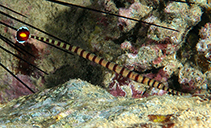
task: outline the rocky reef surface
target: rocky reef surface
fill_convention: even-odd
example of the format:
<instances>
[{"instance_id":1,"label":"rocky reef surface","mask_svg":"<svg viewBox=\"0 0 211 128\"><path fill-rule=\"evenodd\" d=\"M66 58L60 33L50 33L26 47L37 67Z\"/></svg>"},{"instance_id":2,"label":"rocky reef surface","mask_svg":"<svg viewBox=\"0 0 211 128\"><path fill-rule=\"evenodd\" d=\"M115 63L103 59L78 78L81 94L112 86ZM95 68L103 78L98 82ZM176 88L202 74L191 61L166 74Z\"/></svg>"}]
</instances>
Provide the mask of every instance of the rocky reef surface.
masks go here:
<instances>
[{"instance_id":1,"label":"rocky reef surface","mask_svg":"<svg viewBox=\"0 0 211 128\"><path fill-rule=\"evenodd\" d=\"M46 75L27 65L8 53L1 49L0 55L1 63L13 72L25 83L37 92L37 94L27 95L31 93L18 81L2 68L0 68L0 101L9 103L1 104L0 111L0 127L93 127L160 127L164 128L179 127L210 127L211 115L211 103L198 97L189 97L173 96L166 94L166 91L158 90L122 77L95 64L78 56L68 54L41 43L37 40L29 39L27 43L20 46L33 53L37 58L30 60L31 57L20 54L17 50L10 47L4 41L0 40L0 45L28 60L43 70L50 74ZM13 9L27 16L29 18L24 18L3 9L4 12L60 38L73 45L79 46L108 60L115 62L139 73L145 76L156 80L173 89L198 95L210 94L211 85L210 28L210 1L204 0L188 0L189 3L174 1L140 0L81 0L76 1L66 0L68 2L117 14L157 25L151 25L126 19L106 15L77 8L72 8L40 0L33 1L23 0L1 0L0 4ZM1 25L0 34L15 42L15 30L13 30ZM17 28L21 26L26 25L0 14L0 21ZM29 27L30 32L35 35L52 38L36 30ZM170 30L159 26L163 26L177 30L177 31ZM74 78L79 78L84 80L69 80ZM20 96L24 96L17 99Z\"/></svg>"},{"instance_id":2,"label":"rocky reef surface","mask_svg":"<svg viewBox=\"0 0 211 128\"><path fill-rule=\"evenodd\" d=\"M19 1L13 1L5 0L0 3L19 12L20 12L29 18L24 18L3 9L8 15L14 15L19 19L47 32L73 45L79 46L108 60L115 62L150 78L161 82L171 88L184 92L189 92L199 94L205 94L210 93L210 89L211 73L210 68L210 34L210 28L209 1L189 1L190 3L175 1L134 0L130 1L101 0L89 1L67 1L71 3L112 13L143 21L141 22L133 21L119 17L111 16L77 8L62 6L51 2L38 0L37 2ZM8 46L4 41L0 41L2 46L17 54L48 73L50 75L45 75L34 68L29 66L18 59L2 50L1 54L1 62L19 77L22 81L26 83L35 90L40 90L56 86L65 82L71 78L80 78L90 82L95 85L100 85L109 90L111 94L115 94L115 96L129 96L132 89L132 97L138 98L137 94L142 92L147 89L149 90L148 94L152 95L160 93L147 88L141 89L142 84L137 85L128 80L121 81L116 74L77 56L68 54L33 39L29 39L26 44L22 44L21 47L30 52L36 57L32 59L27 55L23 55L18 51ZM0 98L1 102L5 102L23 95L31 93L19 88L23 85L3 69L0 67ZM0 26L2 35L17 43L14 37L16 31L4 26ZM17 28L24 25L16 20L12 20L6 16L1 16L1 22L5 23ZM30 32L35 35L52 38L35 29L29 28ZM115 88L119 83L119 87Z\"/></svg>"},{"instance_id":3,"label":"rocky reef surface","mask_svg":"<svg viewBox=\"0 0 211 128\"><path fill-rule=\"evenodd\" d=\"M42 128L47 127L51 128L60 127L115 127L151 127L164 128L188 127L197 128L202 127L206 128L211 127L210 123L211 119L211 106L210 101L203 101L197 97L185 97L165 95L161 96L154 96L145 98L137 99L121 97L114 97L105 90L99 87L78 79L79 80L71 80L62 85L26 96L14 100L4 105L0 105L0 127L19 127L26 128L33 127Z\"/></svg>"}]
</instances>

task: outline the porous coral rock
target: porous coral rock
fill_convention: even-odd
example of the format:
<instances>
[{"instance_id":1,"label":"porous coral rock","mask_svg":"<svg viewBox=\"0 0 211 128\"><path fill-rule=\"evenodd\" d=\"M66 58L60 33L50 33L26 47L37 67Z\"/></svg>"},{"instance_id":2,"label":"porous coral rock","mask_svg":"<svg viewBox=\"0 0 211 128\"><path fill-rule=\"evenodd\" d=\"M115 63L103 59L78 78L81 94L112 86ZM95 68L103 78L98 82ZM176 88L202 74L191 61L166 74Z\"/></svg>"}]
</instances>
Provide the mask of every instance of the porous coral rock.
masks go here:
<instances>
[{"instance_id":1,"label":"porous coral rock","mask_svg":"<svg viewBox=\"0 0 211 128\"><path fill-rule=\"evenodd\" d=\"M131 5L128 9L122 8L119 9L119 15L122 16L123 16L139 20L141 18L147 15L152 9L152 8L142 4L140 2L136 2L132 4ZM135 21L133 21L129 19L123 18L119 18L119 25L123 26L123 31L125 32L130 30L134 27L137 22Z\"/></svg>"},{"instance_id":2,"label":"porous coral rock","mask_svg":"<svg viewBox=\"0 0 211 128\"><path fill-rule=\"evenodd\" d=\"M146 96L143 96L144 91L145 89L144 90L144 85L133 81L127 78L123 77L120 75L115 73L110 81L108 88L109 93L116 97L117 97L121 96L120 97L137 98L142 98Z\"/></svg>"},{"instance_id":3,"label":"porous coral rock","mask_svg":"<svg viewBox=\"0 0 211 128\"><path fill-rule=\"evenodd\" d=\"M124 54L118 58L122 59L123 62L125 62L125 65L133 66L134 68L135 69L139 71L144 71L148 69L151 69L153 64L153 63L157 64L156 59L158 59L158 58L163 56L163 54L161 50L156 46L144 46L139 49L137 54L132 53L128 53Z\"/></svg>"},{"instance_id":4,"label":"porous coral rock","mask_svg":"<svg viewBox=\"0 0 211 128\"><path fill-rule=\"evenodd\" d=\"M211 34L210 36L211 30L211 23L206 23L205 26L200 29L199 34L201 38L200 39L196 46L196 50L197 50L199 54L203 54L210 62L211 58Z\"/></svg>"},{"instance_id":5,"label":"porous coral rock","mask_svg":"<svg viewBox=\"0 0 211 128\"><path fill-rule=\"evenodd\" d=\"M207 82L206 75L204 74L200 71L196 69L186 66L184 66L184 67L180 69L179 74L179 83L183 85L183 89L186 90L186 89L190 92L196 89L202 89L206 90L207 88Z\"/></svg>"},{"instance_id":6,"label":"porous coral rock","mask_svg":"<svg viewBox=\"0 0 211 128\"><path fill-rule=\"evenodd\" d=\"M179 30L178 32L162 28L154 26L150 26L150 28L147 36L150 38L154 40L161 40L167 38L168 36L173 44L178 44L182 43L183 38L188 30L187 29L192 26L196 25L201 19L202 12L201 8L197 5L193 5L190 7L187 3L173 2L169 2L164 10L167 16L165 16L165 20L161 21L158 19L161 19L153 15L145 20L147 22L158 24L162 26L164 26L175 29L175 30Z\"/></svg>"},{"instance_id":7,"label":"porous coral rock","mask_svg":"<svg viewBox=\"0 0 211 128\"><path fill-rule=\"evenodd\" d=\"M208 81L208 87L207 88L211 90L211 71L208 71L203 74L205 74Z\"/></svg>"}]
</instances>

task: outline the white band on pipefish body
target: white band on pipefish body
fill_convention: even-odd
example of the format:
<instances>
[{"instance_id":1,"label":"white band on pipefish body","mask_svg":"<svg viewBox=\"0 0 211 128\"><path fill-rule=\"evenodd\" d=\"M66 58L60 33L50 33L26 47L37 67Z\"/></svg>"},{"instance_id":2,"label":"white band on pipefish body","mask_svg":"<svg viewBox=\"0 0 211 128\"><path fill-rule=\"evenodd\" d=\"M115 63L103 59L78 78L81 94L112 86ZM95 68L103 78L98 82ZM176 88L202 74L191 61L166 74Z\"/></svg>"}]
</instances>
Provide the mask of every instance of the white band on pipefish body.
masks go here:
<instances>
[{"instance_id":1,"label":"white band on pipefish body","mask_svg":"<svg viewBox=\"0 0 211 128\"><path fill-rule=\"evenodd\" d=\"M29 39L30 35L29 29L27 27L23 26L21 27L17 30L16 37L15 37L18 42L20 43L24 43Z\"/></svg>"}]
</instances>

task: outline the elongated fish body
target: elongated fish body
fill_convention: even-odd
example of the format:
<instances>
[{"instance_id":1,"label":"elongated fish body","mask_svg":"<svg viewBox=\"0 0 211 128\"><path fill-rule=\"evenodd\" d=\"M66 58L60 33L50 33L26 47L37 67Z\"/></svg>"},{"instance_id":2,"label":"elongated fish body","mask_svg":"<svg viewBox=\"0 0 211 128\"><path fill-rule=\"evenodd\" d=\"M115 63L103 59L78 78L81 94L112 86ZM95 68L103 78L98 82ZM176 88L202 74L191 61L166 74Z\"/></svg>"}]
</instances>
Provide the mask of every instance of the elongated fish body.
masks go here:
<instances>
[{"instance_id":1,"label":"elongated fish body","mask_svg":"<svg viewBox=\"0 0 211 128\"><path fill-rule=\"evenodd\" d=\"M186 95L186 94L169 88L165 86L161 83L153 79L148 78L137 73L128 69L125 67L117 64L113 62L108 61L105 59L96 55L81 48L76 46L72 46L72 45L66 43L53 40L47 38L30 35L29 29L26 27L20 27L17 32L16 38L19 43L23 43L29 39L30 38L36 39L40 41L49 43L59 47L77 54L82 57L98 64L110 70L122 75L124 77L126 77L137 82L153 87L164 90L172 94L179 95Z\"/></svg>"}]
</instances>

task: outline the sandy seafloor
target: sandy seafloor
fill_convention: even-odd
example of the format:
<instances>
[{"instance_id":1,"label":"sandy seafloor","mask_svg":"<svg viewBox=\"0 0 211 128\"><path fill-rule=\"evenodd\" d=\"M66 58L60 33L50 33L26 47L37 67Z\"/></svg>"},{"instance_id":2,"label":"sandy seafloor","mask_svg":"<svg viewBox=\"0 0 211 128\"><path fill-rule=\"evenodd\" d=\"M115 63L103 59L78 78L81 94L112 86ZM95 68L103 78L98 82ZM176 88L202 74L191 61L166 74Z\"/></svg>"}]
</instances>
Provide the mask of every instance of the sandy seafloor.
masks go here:
<instances>
[{"instance_id":1,"label":"sandy seafloor","mask_svg":"<svg viewBox=\"0 0 211 128\"><path fill-rule=\"evenodd\" d=\"M45 77L45 83L42 82L41 78L34 78L28 77L40 91L34 94L16 99L0 106L0 127L77 127L130 127L163 128L168 127L179 128L183 127L192 128L211 127L211 105L210 101L205 101L198 97L187 97L166 95L160 96L150 96L146 98L135 99L127 97L115 97L110 94L104 89L95 85L101 85L102 82L108 83L109 79L105 82L104 78L108 71L75 55L69 55L54 49L48 47L44 45L38 45L37 47L41 55L41 59L36 60L36 64L42 69L51 74ZM33 1L29 0L1 0L0 3L17 11L29 17L25 18L9 12L8 13L20 19L52 34L70 43L81 47L113 61L117 57L122 54L118 44L113 44L110 40L103 44L102 35L113 36L118 36L120 32L116 29L117 19L110 20L109 27L114 30L109 30L109 35L106 31L105 26L96 26L98 17L102 18L100 14L88 13L83 14L83 10L72 9L40 0ZM1 93L3 89L13 87L17 82L11 81L12 77L0 67ZM1 51L1 62L13 71L17 61L11 56L6 54ZM23 25L18 22L9 20L1 15L2 20L17 28ZM5 32L4 26L1 26L1 33L9 38L14 39L14 31ZM90 5L91 1L70 1L66 1L85 6L94 7ZM36 30L29 28L34 35L49 37ZM151 115L155 115L158 119L150 120ZM1 46L7 47L4 42L0 41ZM165 121L164 117L168 115L172 115ZM101 43L97 44L92 40L100 41ZM71 78L82 78L76 80ZM46 85L41 87L37 85ZM45 89L46 86L51 89ZM12 85L6 87L7 84ZM90 84L89 82L93 83L94 85ZM32 42L35 44L38 42Z\"/></svg>"}]
</instances>

